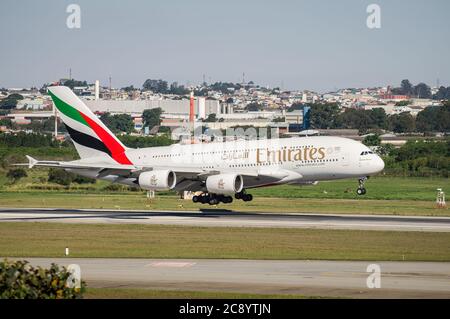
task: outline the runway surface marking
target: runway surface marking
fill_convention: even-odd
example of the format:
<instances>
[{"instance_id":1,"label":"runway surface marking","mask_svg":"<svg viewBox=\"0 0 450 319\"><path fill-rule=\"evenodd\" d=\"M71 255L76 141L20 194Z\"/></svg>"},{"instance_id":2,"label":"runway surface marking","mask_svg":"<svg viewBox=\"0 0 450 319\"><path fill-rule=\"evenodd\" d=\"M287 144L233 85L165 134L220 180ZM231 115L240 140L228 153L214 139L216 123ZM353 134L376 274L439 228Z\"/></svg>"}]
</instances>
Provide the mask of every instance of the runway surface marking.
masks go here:
<instances>
[{"instance_id":1,"label":"runway surface marking","mask_svg":"<svg viewBox=\"0 0 450 319\"><path fill-rule=\"evenodd\" d=\"M212 259L178 260L154 259L59 258L23 258L35 265L48 266L53 262L61 265L78 264L81 268L82 278L90 287L134 287L162 289L175 289L246 292L261 293L302 293L358 297L407 297L418 298L437 297L450 298L450 263L444 262L384 262L362 261L319 261L275 260L228 260ZM368 276L373 273L367 271L368 264L378 264L381 270L381 288L368 289L367 284ZM179 267L174 265L189 265Z\"/></svg>"},{"instance_id":2,"label":"runway surface marking","mask_svg":"<svg viewBox=\"0 0 450 319\"><path fill-rule=\"evenodd\" d=\"M197 263L191 262L176 262L166 261L163 261L159 262L155 262L147 265L145 266L156 267L170 267L179 268L186 267L190 267L196 264Z\"/></svg>"},{"instance_id":3,"label":"runway surface marking","mask_svg":"<svg viewBox=\"0 0 450 319\"><path fill-rule=\"evenodd\" d=\"M263 213L255 212L251 213L221 210L189 211L138 211L70 209L54 209L30 208L26 209L8 208L0 208L0 221L43 222L82 223L136 224L150 224L227 227L266 227L299 228L340 229L411 231L450 232L450 217L442 217L400 216L382 215L315 214L304 214Z\"/></svg>"}]
</instances>

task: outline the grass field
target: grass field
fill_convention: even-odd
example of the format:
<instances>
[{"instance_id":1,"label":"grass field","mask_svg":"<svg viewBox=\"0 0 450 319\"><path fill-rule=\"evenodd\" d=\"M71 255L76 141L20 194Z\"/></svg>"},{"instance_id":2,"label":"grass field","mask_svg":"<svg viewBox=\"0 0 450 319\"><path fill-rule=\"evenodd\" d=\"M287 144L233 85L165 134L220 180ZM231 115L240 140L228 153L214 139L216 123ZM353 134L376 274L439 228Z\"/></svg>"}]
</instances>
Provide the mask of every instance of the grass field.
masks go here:
<instances>
[{"instance_id":1,"label":"grass field","mask_svg":"<svg viewBox=\"0 0 450 319\"><path fill-rule=\"evenodd\" d=\"M140 289L108 288L87 288L83 298L90 299L306 299L304 298L313 299L322 298L320 297L315 297L292 294L255 294L224 292L191 291Z\"/></svg>"},{"instance_id":2,"label":"grass field","mask_svg":"<svg viewBox=\"0 0 450 319\"><path fill-rule=\"evenodd\" d=\"M418 215L427 216L450 216L450 209L437 209L434 201L392 200L370 200L348 199L282 198L257 197L251 202L244 202L235 200L232 204L223 204L216 206L220 208L245 212L250 212L254 211L263 212L306 213L331 213L354 214ZM195 210L216 208L208 205L196 204L189 200L183 200L175 196L159 196L149 201L143 193L109 194L91 194L56 192L0 192L0 207L44 207L102 209L119 209L124 210L128 209L149 210Z\"/></svg>"},{"instance_id":3,"label":"grass field","mask_svg":"<svg viewBox=\"0 0 450 319\"><path fill-rule=\"evenodd\" d=\"M450 189L450 180L443 178L411 178L389 177L375 177L366 182L368 193L364 196L357 196L354 192L356 185L356 180L343 180L323 182L315 186L291 186L287 185L249 190L254 196L254 201L245 203L241 201L236 201L230 205L219 205L220 208L242 211L317 213L387 214L402 215L450 216L450 209L437 209L435 204L436 188L441 187L445 190ZM109 183L103 182L86 185L75 185L68 189L55 185L46 185L41 183L43 178L42 171L29 171L29 176L16 184L8 184L5 177L0 178L0 207L43 207L86 208L158 210L197 210L211 207L207 205L194 204L188 200L181 200L172 192L158 193L155 200L147 200L144 192L107 192L102 189ZM59 187L59 190L48 191L35 189L44 186Z\"/></svg>"},{"instance_id":4,"label":"grass field","mask_svg":"<svg viewBox=\"0 0 450 319\"><path fill-rule=\"evenodd\" d=\"M296 186L284 185L272 187L253 189L249 191L256 196L265 197L294 198L334 199L399 200L434 201L436 194L436 188L443 188L444 190L450 190L450 179L446 178L397 177L387 177L380 176L371 178L366 182L367 194L363 196L356 195L357 179L349 179L321 182L317 185L313 186ZM88 184L84 185L72 184L68 190L63 186L52 184L43 183L47 177L47 170L27 170L28 176L15 183L9 182L4 173L0 175L0 191L5 192L15 192L32 191L43 192L38 188L43 188L47 187L52 188L59 189L60 192L80 193L108 193L103 190L110 183L103 181L98 181L94 184ZM174 192L163 192L160 194L165 194L174 195Z\"/></svg>"},{"instance_id":5,"label":"grass field","mask_svg":"<svg viewBox=\"0 0 450 319\"><path fill-rule=\"evenodd\" d=\"M0 256L17 257L63 257L65 247L70 247L71 257L172 258L216 258L239 259L268 259L365 260L450 261L450 233L336 230L296 229L225 227L221 228L150 225L59 224L55 223L24 223L2 222L0 226Z\"/></svg>"}]
</instances>

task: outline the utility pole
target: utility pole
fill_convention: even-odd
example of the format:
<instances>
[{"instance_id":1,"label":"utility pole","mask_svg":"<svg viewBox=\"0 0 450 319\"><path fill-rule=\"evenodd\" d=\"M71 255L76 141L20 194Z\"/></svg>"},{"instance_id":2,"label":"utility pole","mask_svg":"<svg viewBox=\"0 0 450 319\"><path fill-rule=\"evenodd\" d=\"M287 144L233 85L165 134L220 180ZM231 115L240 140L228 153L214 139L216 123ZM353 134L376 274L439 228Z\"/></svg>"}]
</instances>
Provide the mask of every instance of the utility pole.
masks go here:
<instances>
[{"instance_id":1,"label":"utility pole","mask_svg":"<svg viewBox=\"0 0 450 319\"><path fill-rule=\"evenodd\" d=\"M112 79L110 75L109 77L109 91L110 99L112 99Z\"/></svg>"},{"instance_id":2,"label":"utility pole","mask_svg":"<svg viewBox=\"0 0 450 319\"><path fill-rule=\"evenodd\" d=\"M54 116L55 120L54 127L55 125L54 132L54 137L56 141L58 134L57 124L58 126L57 110L56 106L53 103L54 111Z\"/></svg>"}]
</instances>

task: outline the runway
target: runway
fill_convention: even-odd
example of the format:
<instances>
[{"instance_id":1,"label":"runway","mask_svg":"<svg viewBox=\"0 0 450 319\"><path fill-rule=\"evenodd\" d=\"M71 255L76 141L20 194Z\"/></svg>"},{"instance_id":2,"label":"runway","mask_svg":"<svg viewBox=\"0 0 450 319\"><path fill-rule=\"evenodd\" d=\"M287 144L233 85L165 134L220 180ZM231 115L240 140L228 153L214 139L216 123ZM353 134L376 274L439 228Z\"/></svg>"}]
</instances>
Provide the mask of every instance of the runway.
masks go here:
<instances>
[{"instance_id":1,"label":"runway","mask_svg":"<svg viewBox=\"0 0 450 319\"><path fill-rule=\"evenodd\" d=\"M297 294L325 296L390 298L391 297L426 298L430 297L450 298L450 264L443 262L415 262L315 261L225 260L191 259L187 260L169 259L106 259L84 258L25 258L34 265L47 266L54 262L60 265L78 264L81 269L81 278L87 282L88 287L105 288L139 288L216 291L287 294ZM371 272L367 272L368 264L376 264L380 266L381 274L380 288L367 288L367 279Z\"/></svg>"},{"instance_id":2,"label":"runway","mask_svg":"<svg viewBox=\"0 0 450 319\"><path fill-rule=\"evenodd\" d=\"M160 211L104 210L74 209L51 208L47 209L39 208L0 208L0 222L13 221L18 222L47 222L70 223L99 223L122 224L149 224L194 226L223 227L272 227L295 228L342 229L377 230L410 231L445 232L450 232L450 217L428 217L373 215L317 214L252 213L221 210L187 211Z\"/></svg>"},{"instance_id":3,"label":"runway","mask_svg":"<svg viewBox=\"0 0 450 319\"><path fill-rule=\"evenodd\" d=\"M270 227L293 228L342 229L371 230L412 231L443 232L450 232L450 217L424 217L381 215L357 215L335 214L303 214L261 213L257 212L253 213L211 209L200 211L156 211L110 210L70 209L53 208L49 209L37 208L0 208L0 222L12 221L19 222L49 222L72 223L99 223L122 224L154 224L217 227Z\"/></svg>"}]
</instances>

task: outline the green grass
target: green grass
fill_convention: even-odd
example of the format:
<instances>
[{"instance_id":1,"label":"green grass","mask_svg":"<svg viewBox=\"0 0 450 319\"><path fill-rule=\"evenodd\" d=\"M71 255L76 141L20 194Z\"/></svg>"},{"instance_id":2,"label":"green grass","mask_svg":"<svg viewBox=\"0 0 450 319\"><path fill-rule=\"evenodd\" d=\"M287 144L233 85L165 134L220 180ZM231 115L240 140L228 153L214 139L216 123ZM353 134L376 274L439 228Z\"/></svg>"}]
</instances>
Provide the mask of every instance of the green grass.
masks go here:
<instances>
[{"instance_id":1,"label":"green grass","mask_svg":"<svg viewBox=\"0 0 450 319\"><path fill-rule=\"evenodd\" d=\"M255 294L243 293L221 292L197 291L169 290L158 290L138 288L139 289L111 288L88 288L84 294L84 298L89 299L289 299L322 298L320 297L313 297L295 294Z\"/></svg>"},{"instance_id":2,"label":"green grass","mask_svg":"<svg viewBox=\"0 0 450 319\"><path fill-rule=\"evenodd\" d=\"M300 187L286 185L269 188L262 188L251 191L256 196L272 197L301 198L355 199L396 200L418 200L425 201L434 200L436 196L436 189L441 188L450 192L450 179L446 178L401 177L379 177L373 177L366 181L367 194L364 196L358 196L355 192L357 185L357 180L350 179L321 182L317 185Z\"/></svg>"},{"instance_id":3,"label":"green grass","mask_svg":"<svg viewBox=\"0 0 450 319\"><path fill-rule=\"evenodd\" d=\"M196 227L124 224L120 225L88 224L28 223L3 222L0 225L0 256L17 257L62 257L66 246L70 248L71 257L146 258L216 258L239 259L281 259L302 260L306 259L327 260L387 260L450 261L450 233L412 232L378 231L338 230L259 228L227 227Z\"/></svg>"},{"instance_id":4,"label":"green grass","mask_svg":"<svg viewBox=\"0 0 450 319\"><path fill-rule=\"evenodd\" d=\"M245 202L236 200L231 204L216 206L220 208L244 212L272 212L295 213L327 213L360 214L412 215L431 216L450 216L450 208L440 209L436 208L434 200L425 201L405 200L372 200L350 199L292 198L281 198L259 197L255 196L253 202ZM143 193L108 194L57 192L0 192L0 207L40 207L102 209L119 209L124 210L128 209L147 210L198 210L215 208L208 205L196 204L189 200L182 200L175 196L159 196L155 199L149 201Z\"/></svg>"}]
</instances>

